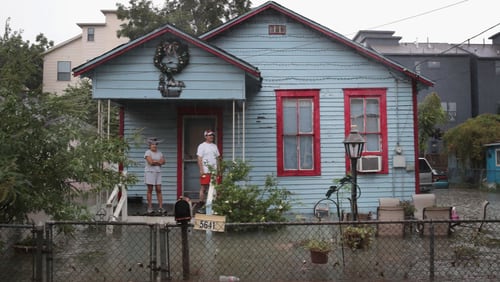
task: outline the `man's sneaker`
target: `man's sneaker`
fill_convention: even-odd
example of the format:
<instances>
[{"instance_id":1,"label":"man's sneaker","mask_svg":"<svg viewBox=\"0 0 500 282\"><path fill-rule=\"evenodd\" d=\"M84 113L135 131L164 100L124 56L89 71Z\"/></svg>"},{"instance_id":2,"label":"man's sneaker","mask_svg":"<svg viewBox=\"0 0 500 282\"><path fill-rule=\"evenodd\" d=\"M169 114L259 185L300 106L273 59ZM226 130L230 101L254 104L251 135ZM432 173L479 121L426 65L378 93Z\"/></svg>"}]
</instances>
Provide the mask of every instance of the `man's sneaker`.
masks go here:
<instances>
[{"instance_id":1,"label":"man's sneaker","mask_svg":"<svg viewBox=\"0 0 500 282\"><path fill-rule=\"evenodd\" d=\"M163 208L159 208L157 212L160 214L163 214L165 212Z\"/></svg>"},{"instance_id":2,"label":"man's sneaker","mask_svg":"<svg viewBox=\"0 0 500 282\"><path fill-rule=\"evenodd\" d=\"M197 202L193 204L192 207L193 210L196 211L200 208L202 207L202 206L201 202Z\"/></svg>"},{"instance_id":3,"label":"man's sneaker","mask_svg":"<svg viewBox=\"0 0 500 282\"><path fill-rule=\"evenodd\" d=\"M152 214L153 213L153 209L149 208L147 210L147 214Z\"/></svg>"},{"instance_id":4,"label":"man's sneaker","mask_svg":"<svg viewBox=\"0 0 500 282\"><path fill-rule=\"evenodd\" d=\"M203 205L199 207L196 212L202 214L206 214L206 207Z\"/></svg>"}]
</instances>

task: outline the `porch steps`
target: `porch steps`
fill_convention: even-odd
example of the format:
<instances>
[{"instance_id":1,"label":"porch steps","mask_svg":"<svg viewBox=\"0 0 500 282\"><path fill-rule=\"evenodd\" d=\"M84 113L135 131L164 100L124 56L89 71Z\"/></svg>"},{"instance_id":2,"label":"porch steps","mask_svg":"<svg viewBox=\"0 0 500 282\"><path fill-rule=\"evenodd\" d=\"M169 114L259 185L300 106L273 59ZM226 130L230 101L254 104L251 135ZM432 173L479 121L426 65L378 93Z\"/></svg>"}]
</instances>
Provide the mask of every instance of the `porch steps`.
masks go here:
<instances>
[{"instance_id":1,"label":"porch steps","mask_svg":"<svg viewBox=\"0 0 500 282\"><path fill-rule=\"evenodd\" d=\"M131 223L137 223L156 224L169 224L174 223L176 222L174 216L130 216L130 214L127 218L126 222Z\"/></svg>"}]
</instances>

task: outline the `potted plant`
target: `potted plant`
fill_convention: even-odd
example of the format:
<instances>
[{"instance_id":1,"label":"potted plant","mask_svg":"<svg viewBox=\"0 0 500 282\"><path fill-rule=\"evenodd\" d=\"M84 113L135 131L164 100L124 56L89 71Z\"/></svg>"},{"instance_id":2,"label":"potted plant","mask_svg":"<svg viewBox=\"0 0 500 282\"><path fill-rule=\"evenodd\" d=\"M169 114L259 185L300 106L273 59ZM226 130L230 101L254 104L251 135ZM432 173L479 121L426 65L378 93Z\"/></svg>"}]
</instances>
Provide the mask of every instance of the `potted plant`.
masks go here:
<instances>
[{"instance_id":1,"label":"potted plant","mask_svg":"<svg viewBox=\"0 0 500 282\"><path fill-rule=\"evenodd\" d=\"M321 264L326 264L328 261L328 253L334 249L334 247L333 240L317 239L311 239L307 241L306 241L304 245L304 247L310 251L311 261L312 263Z\"/></svg>"},{"instance_id":2,"label":"potted plant","mask_svg":"<svg viewBox=\"0 0 500 282\"><path fill-rule=\"evenodd\" d=\"M13 245L12 246L16 252L27 253L35 252L37 249L37 244L36 239L31 236L28 236L23 239L17 242ZM42 252L46 252L48 247L47 239L43 239L42 246Z\"/></svg>"},{"instance_id":3,"label":"potted plant","mask_svg":"<svg viewBox=\"0 0 500 282\"><path fill-rule=\"evenodd\" d=\"M400 207L403 207L405 219L411 219L414 217L415 207L411 201L409 200L405 200L400 202Z\"/></svg>"},{"instance_id":4,"label":"potted plant","mask_svg":"<svg viewBox=\"0 0 500 282\"><path fill-rule=\"evenodd\" d=\"M353 250L360 249L364 249L369 248L373 239L375 233L375 229L369 226L354 226L350 225L345 228L342 235L344 244Z\"/></svg>"}]
</instances>

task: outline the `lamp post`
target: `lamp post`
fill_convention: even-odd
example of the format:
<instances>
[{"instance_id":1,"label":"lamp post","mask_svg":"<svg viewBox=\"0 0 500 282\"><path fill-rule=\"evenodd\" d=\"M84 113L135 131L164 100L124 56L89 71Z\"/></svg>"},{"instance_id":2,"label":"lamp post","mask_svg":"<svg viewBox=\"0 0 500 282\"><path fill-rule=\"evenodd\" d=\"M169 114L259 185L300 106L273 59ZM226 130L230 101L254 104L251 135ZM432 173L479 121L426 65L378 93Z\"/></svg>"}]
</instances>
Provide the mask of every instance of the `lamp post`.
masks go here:
<instances>
[{"instance_id":1,"label":"lamp post","mask_svg":"<svg viewBox=\"0 0 500 282\"><path fill-rule=\"evenodd\" d=\"M361 157L363 150L365 142L363 138L358 132L356 125L352 125L350 133L344 141L344 145L346 153L349 158L351 162L352 183L351 192L351 210L354 222L358 220L357 195L357 160Z\"/></svg>"}]
</instances>

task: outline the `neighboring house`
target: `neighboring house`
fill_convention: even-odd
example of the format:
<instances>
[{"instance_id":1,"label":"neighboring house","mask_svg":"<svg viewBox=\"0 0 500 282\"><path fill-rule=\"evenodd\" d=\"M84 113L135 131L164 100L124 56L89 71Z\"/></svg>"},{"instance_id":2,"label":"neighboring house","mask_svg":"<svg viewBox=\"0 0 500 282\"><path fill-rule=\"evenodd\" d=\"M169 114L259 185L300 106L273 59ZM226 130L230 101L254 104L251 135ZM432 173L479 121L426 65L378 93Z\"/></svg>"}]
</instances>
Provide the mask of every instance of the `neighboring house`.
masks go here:
<instances>
[{"instance_id":1,"label":"neighboring house","mask_svg":"<svg viewBox=\"0 0 500 282\"><path fill-rule=\"evenodd\" d=\"M141 140L153 135L164 140L158 147L165 154L167 162L162 169L164 202L173 203L182 195L198 198L199 174L196 162L196 147L203 139L203 129L212 128L217 132L216 141L225 160L245 159L252 167L250 178L251 184L263 185L267 175L275 175L280 185L293 192L294 212L311 214L315 203L324 196L334 179L341 179L349 170L343 143L352 126L356 125L367 142L358 181L362 193L358 203L360 212L375 211L379 197L397 197L407 199L418 190L418 180L416 124L417 94L419 89L432 86L433 82L393 61L333 31L274 2L268 2L244 14L197 38L167 25L73 68L74 75L91 78L93 82L93 99L109 99L121 106L121 133L130 140L131 149L129 157L139 164L126 170L140 177L139 182L127 188L130 196L144 196L146 190L142 182L145 144L132 140L133 134L140 130ZM345 198L342 202L343 209L349 210L348 202ZM397 166L392 160L398 155Z\"/></svg>"},{"instance_id":2,"label":"neighboring house","mask_svg":"<svg viewBox=\"0 0 500 282\"><path fill-rule=\"evenodd\" d=\"M420 103L429 93L436 92L441 99L442 105L448 116L447 124L439 127L444 131L454 127L464 122L468 119L484 113L500 113L500 33L491 36L492 44L472 44L466 43L458 44L423 42L400 42L401 37L394 35L395 31L383 31L363 30L356 34L353 40L400 63L409 69L430 78L436 85L421 90L418 95ZM459 178L456 160L447 160L439 157L443 149L442 140L430 139L428 146L428 157L435 167L449 171L451 180Z\"/></svg>"},{"instance_id":3,"label":"neighboring house","mask_svg":"<svg viewBox=\"0 0 500 282\"><path fill-rule=\"evenodd\" d=\"M59 44L48 50L44 54L43 79L43 91L48 92L54 92L60 94L70 85L76 85L78 78L72 76L71 69L99 55L104 52L129 41L128 38L118 38L116 34L123 22L117 18L116 11L112 10L101 10L105 17L105 23L77 23L82 30L81 34Z\"/></svg>"},{"instance_id":4,"label":"neighboring house","mask_svg":"<svg viewBox=\"0 0 500 282\"><path fill-rule=\"evenodd\" d=\"M492 40L492 44L462 44L458 47L466 51L470 54L471 62L471 95L472 99L471 107L472 117L486 113L500 114L500 33L497 33L488 38Z\"/></svg>"}]
</instances>

